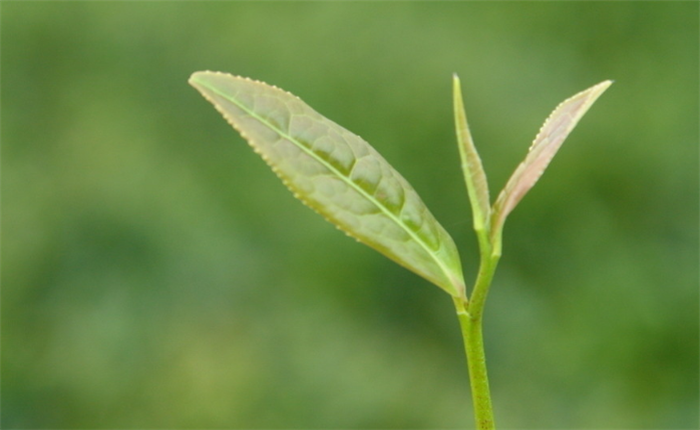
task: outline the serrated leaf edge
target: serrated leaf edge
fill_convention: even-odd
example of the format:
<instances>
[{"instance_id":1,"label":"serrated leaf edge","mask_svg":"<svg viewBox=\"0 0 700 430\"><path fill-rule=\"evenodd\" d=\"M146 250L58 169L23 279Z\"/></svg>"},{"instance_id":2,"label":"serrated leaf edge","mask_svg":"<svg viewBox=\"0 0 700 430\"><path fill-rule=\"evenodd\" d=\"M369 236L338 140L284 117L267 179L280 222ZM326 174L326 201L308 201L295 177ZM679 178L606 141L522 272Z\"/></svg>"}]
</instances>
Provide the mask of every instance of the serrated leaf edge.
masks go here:
<instances>
[{"instance_id":1,"label":"serrated leaf edge","mask_svg":"<svg viewBox=\"0 0 700 430\"><path fill-rule=\"evenodd\" d=\"M252 117L264 124L286 139L293 143L308 155L312 157L381 210L383 214L393 221L409 234L430 256L450 281L449 285L437 285L454 297L464 297L464 282L460 279L454 279L454 273L461 278L461 274L449 269L442 260L432 251L428 245L399 219L378 201L344 175L336 168L319 157L311 150L291 136L229 96L205 84L196 81L195 74L212 74L240 79L250 82L267 86L283 92L301 101L307 106L299 97L276 86L268 84L262 81L221 72L207 71L193 73L189 81L192 86L193 81L208 88L233 103ZM329 217L320 211L309 201L300 194L288 179L267 157L258 147L254 140L241 130L225 110L217 103L205 94L203 95L252 148L268 165L295 197L323 217L341 231L359 242L364 243L362 239L337 224ZM399 261L393 260L412 271L415 269L406 266ZM342 128L342 127L324 116L323 118Z\"/></svg>"}]
</instances>

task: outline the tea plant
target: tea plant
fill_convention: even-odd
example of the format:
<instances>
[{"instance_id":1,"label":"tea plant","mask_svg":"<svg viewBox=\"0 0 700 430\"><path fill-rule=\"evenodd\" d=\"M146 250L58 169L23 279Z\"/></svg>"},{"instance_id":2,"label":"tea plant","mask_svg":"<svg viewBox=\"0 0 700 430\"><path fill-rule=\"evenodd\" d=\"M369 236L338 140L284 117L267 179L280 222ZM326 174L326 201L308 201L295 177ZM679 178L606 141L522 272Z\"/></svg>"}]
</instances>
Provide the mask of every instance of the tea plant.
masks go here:
<instances>
[{"instance_id":1,"label":"tea plant","mask_svg":"<svg viewBox=\"0 0 700 430\"><path fill-rule=\"evenodd\" d=\"M458 76L453 75L453 91L456 131L462 168L473 213L473 224L480 248L480 267L471 293L467 293L457 249L451 237L437 221L408 182L367 142L318 113L294 95L261 82L218 72L194 72L189 81L224 117L268 164L295 196L350 236L369 246L436 285L452 296L463 335L471 386L476 428L484 430L495 428L482 339L482 320L484 305L502 250L501 238L505 219L539 178L567 136L599 96L611 85L612 81L604 81L562 102L547 119L534 140L525 159L516 169L491 207L487 179L468 127Z\"/></svg>"}]
</instances>

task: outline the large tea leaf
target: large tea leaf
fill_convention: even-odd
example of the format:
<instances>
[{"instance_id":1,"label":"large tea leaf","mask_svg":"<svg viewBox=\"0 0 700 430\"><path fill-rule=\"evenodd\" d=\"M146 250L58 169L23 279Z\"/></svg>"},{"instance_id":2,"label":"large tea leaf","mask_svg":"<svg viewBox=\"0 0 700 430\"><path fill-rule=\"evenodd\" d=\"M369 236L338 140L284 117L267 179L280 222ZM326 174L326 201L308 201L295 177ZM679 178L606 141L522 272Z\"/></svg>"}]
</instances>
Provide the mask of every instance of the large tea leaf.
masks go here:
<instances>
[{"instance_id":1,"label":"large tea leaf","mask_svg":"<svg viewBox=\"0 0 700 430\"><path fill-rule=\"evenodd\" d=\"M434 218L412 187L380 154L361 138L319 114L294 95L261 82L217 72L195 72L188 82L202 93L263 158L297 197L348 234L439 286L453 296L463 298L465 294L460 262L457 250L451 237Z\"/></svg>"},{"instance_id":2,"label":"large tea leaf","mask_svg":"<svg viewBox=\"0 0 700 430\"><path fill-rule=\"evenodd\" d=\"M533 187L565 140L583 116L602 93L612 84L611 80L606 80L569 98L557 106L547 119L543 125L531 146L525 159L516 169L494 203L492 233L499 236L506 217L515 207L526 193ZM496 242L500 244L500 240L496 237Z\"/></svg>"}]
</instances>

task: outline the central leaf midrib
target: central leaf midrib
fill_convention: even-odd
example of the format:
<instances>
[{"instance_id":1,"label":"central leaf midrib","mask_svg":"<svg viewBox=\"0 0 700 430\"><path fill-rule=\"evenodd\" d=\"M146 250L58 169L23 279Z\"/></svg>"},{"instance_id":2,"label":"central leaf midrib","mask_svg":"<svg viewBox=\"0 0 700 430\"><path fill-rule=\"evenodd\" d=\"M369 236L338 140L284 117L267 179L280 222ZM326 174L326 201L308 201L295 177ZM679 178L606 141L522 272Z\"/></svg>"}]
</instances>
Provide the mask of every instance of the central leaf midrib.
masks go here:
<instances>
[{"instance_id":1,"label":"central leaf midrib","mask_svg":"<svg viewBox=\"0 0 700 430\"><path fill-rule=\"evenodd\" d=\"M230 96L219 91L215 88L206 86L212 91L218 94L233 103L251 116L294 144L316 160L355 190L380 209L384 214L407 232L414 240L420 244L423 248L435 261L446 276L448 280L451 278L442 261L430 249L426 243L409 228L405 224L401 219L397 217L376 199L365 190L353 182L349 177L342 174L339 170L319 156L315 152L298 141L287 133L281 130L270 122ZM290 112L290 122L292 114Z\"/></svg>"}]
</instances>

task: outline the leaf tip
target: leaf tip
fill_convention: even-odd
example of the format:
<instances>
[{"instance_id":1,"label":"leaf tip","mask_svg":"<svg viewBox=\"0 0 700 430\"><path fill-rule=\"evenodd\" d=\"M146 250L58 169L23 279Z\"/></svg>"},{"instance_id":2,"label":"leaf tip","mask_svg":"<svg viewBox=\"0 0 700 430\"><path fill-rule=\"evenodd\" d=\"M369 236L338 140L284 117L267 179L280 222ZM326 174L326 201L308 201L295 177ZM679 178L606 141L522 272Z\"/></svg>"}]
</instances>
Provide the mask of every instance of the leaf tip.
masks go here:
<instances>
[{"instance_id":1,"label":"leaf tip","mask_svg":"<svg viewBox=\"0 0 700 430\"><path fill-rule=\"evenodd\" d=\"M592 105L594 101L615 82L612 80L605 80L585 91L580 94L588 94L589 101L588 102L588 106Z\"/></svg>"},{"instance_id":2,"label":"leaf tip","mask_svg":"<svg viewBox=\"0 0 700 430\"><path fill-rule=\"evenodd\" d=\"M213 73L209 71L196 71L189 76L188 82L190 85L194 85L196 82L198 77L200 77L205 74L209 73Z\"/></svg>"},{"instance_id":3,"label":"leaf tip","mask_svg":"<svg viewBox=\"0 0 700 430\"><path fill-rule=\"evenodd\" d=\"M456 90L461 90L460 80L458 75L456 74L458 73L453 73L452 76L453 86L453 90L458 91Z\"/></svg>"}]
</instances>

